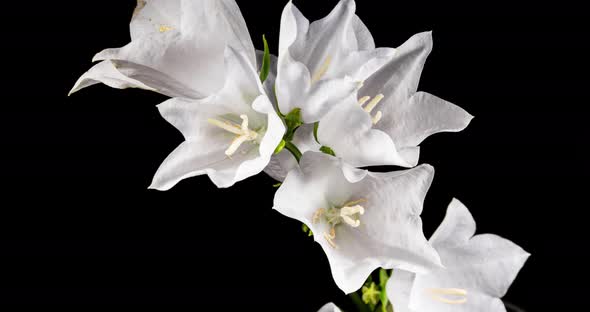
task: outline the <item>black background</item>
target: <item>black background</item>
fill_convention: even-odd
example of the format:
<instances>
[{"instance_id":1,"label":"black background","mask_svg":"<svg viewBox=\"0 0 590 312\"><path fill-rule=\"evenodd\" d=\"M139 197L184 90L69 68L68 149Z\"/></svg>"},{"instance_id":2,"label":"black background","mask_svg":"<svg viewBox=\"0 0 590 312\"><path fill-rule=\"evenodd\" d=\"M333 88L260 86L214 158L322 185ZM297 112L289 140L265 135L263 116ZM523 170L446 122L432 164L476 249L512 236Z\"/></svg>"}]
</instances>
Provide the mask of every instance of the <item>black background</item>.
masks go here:
<instances>
[{"instance_id":1,"label":"black background","mask_svg":"<svg viewBox=\"0 0 590 312\"><path fill-rule=\"evenodd\" d=\"M3 6L2 52L2 179L0 219L0 303L193 303L201 310L224 310L231 308L254 308L259 311L314 311L330 300L347 307L347 299L333 283L327 261L319 246L301 232L299 223L272 211L273 180L262 174L227 189L216 189L206 176L186 180L167 193L147 190L153 174L166 155L182 141L181 135L161 118L155 106L166 97L139 90L114 90L100 84L69 97L65 96L78 77L91 66L91 57L103 48L124 46L129 40L128 23L135 1L106 0L100 1L39 1ZM529 311L577 311L585 309L590 290L587 231L588 147L588 33L583 8L560 0L559 4L482 2L433 4L358 0L357 11L372 32L378 46L398 46L415 33L433 29L434 49L424 70L419 88L454 102L476 116L469 128L460 134L437 134L422 143L422 161L436 166L435 182L427 196L423 217L427 237L435 230L453 196L469 206L478 224L478 232L493 232L512 240L533 254L505 298ZM285 1L240 1L238 1L258 49L264 32L276 54L280 16ZM326 15L337 1L299 0L295 2L310 20Z\"/></svg>"}]
</instances>

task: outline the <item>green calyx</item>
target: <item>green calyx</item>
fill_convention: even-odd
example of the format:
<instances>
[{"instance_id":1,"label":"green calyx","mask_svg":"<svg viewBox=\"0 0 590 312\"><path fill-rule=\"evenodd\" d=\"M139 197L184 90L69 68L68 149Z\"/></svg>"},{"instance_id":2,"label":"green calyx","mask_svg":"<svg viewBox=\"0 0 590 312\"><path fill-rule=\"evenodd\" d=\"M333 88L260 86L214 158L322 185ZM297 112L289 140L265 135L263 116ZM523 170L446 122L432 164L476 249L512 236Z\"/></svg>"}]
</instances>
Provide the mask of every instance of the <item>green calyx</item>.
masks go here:
<instances>
[{"instance_id":1,"label":"green calyx","mask_svg":"<svg viewBox=\"0 0 590 312\"><path fill-rule=\"evenodd\" d=\"M263 34L264 53L261 67L260 72L260 79L263 84L267 78L270 72L270 62L271 62L269 46L267 41L264 35Z\"/></svg>"},{"instance_id":2,"label":"green calyx","mask_svg":"<svg viewBox=\"0 0 590 312\"><path fill-rule=\"evenodd\" d=\"M329 147L327 146L322 146L320 149L321 152L332 156L336 156L335 152Z\"/></svg>"}]
</instances>

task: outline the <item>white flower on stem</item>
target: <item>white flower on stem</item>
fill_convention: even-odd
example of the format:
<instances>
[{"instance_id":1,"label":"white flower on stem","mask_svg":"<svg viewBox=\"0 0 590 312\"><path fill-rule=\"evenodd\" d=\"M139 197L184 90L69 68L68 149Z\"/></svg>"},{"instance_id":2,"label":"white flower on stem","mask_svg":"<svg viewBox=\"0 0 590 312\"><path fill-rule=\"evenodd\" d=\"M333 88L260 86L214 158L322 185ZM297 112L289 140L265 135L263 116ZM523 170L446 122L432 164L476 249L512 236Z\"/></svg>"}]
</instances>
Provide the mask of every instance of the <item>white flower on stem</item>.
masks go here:
<instances>
[{"instance_id":1,"label":"white flower on stem","mask_svg":"<svg viewBox=\"0 0 590 312\"><path fill-rule=\"evenodd\" d=\"M161 190L169 189L182 179L199 175L207 174L218 187L228 187L241 180L261 172L267 165L275 149L280 142L285 131L284 125L276 113L260 82L259 76L247 57L228 46L225 53L226 83L219 92L201 100L174 98L158 105L161 115L184 135L185 141L176 150L172 152L159 168L150 187Z\"/></svg>"},{"instance_id":2,"label":"white flower on stem","mask_svg":"<svg viewBox=\"0 0 590 312\"><path fill-rule=\"evenodd\" d=\"M363 23L355 14L355 2L351 0L341 0L328 16L311 24L290 1L282 13L279 46L278 69L276 84L276 90L280 111L286 114L297 108L301 109L302 118L305 123L312 123L317 121L332 107L355 91L369 75L391 58L395 50L390 48L376 49L373 39Z\"/></svg>"},{"instance_id":3,"label":"white flower on stem","mask_svg":"<svg viewBox=\"0 0 590 312\"><path fill-rule=\"evenodd\" d=\"M431 166L423 165L410 170L385 173L374 173L353 168L337 158L322 153L306 152L301 159L300 166L291 171L275 195L274 208L284 215L302 222L312 230L315 241L319 243L326 254L329 261L333 277L338 287L348 294L360 288L372 271L379 267L388 268L400 268L416 272L425 272L434 267L441 266L437 252L428 244L423 234L420 216L425 195L431 183L434 171Z\"/></svg>"},{"instance_id":4,"label":"white flower on stem","mask_svg":"<svg viewBox=\"0 0 590 312\"><path fill-rule=\"evenodd\" d=\"M317 312L341 312L341 311L336 305L332 303L329 303L325 305Z\"/></svg>"},{"instance_id":5,"label":"white flower on stem","mask_svg":"<svg viewBox=\"0 0 590 312\"><path fill-rule=\"evenodd\" d=\"M474 311L505 312L506 310L500 298L504 296L513 281L529 256L527 252L510 241L492 234L486 234L474 235L476 227L473 217L462 203L455 199L450 204L443 222L432 236L429 243L438 251L445 268L433 270L428 274L416 274L400 270L395 270L388 282L386 292L396 312L426 311L437 312L470 312Z\"/></svg>"},{"instance_id":6,"label":"white flower on stem","mask_svg":"<svg viewBox=\"0 0 590 312\"><path fill-rule=\"evenodd\" d=\"M426 59L432 48L432 38L430 32L416 34L396 49L396 53L387 64L380 68L364 81L363 87L355 94L345 99L322 118L317 133L320 144L331 147L335 154L356 166L391 165L411 167L418 163L419 153L419 144L430 135L439 132L454 132L462 130L470 123L472 116L457 106L425 92L417 92L418 83Z\"/></svg>"},{"instance_id":7,"label":"white flower on stem","mask_svg":"<svg viewBox=\"0 0 590 312\"><path fill-rule=\"evenodd\" d=\"M103 83L115 88L140 88L155 91L173 97L202 98L212 94L222 88L225 82L224 53L226 45L243 52L252 66L256 67L256 54L246 24L237 5L234 0L139 0L130 24L131 42L122 48L107 49L97 54L92 61L101 61L82 76L77 82L70 93L98 83Z\"/></svg>"}]
</instances>

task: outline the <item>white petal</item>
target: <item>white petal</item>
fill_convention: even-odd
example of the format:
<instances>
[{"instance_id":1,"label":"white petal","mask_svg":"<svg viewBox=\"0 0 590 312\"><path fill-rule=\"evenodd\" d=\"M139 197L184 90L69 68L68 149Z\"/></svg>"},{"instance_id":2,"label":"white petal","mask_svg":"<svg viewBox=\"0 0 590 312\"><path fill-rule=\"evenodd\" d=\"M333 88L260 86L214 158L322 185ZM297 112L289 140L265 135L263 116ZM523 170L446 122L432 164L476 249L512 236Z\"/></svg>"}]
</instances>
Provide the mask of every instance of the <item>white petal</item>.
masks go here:
<instances>
[{"instance_id":1,"label":"white petal","mask_svg":"<svg viewBox=\"0 0 590 312\"><path fill-rule=\"evenodd\" d=\"M138 88L155 91L154 89L137 80L124 75L119 71L111 61L107 60L99 63L94 66L80 77L69 93L70 95L82 89L95 84L102 83L114 88L124 89L127 88Z\"/></svg>"},{"instance_id":2,"label":"white petal","mask_svg":"<svg viewBox=\"0 0 590 312\"><path fill-rule=\"evenodd\" d=\"M131 23L132 42L119 49L107 49L94 56L95 61L110 59L129 62L148 69L150 73L147 77L152 82L170 81L170 76L177 83L162 85L157 84L149 86L162 93L173 96L190 94L193 98L201 98L220 90L224 84L224 52L226 45L242 51L252 65L256 66L255 52L245 24L237 6L233 0L207 0L201 1L178 0L174 1L146 1L145 6L141 0ZM180 90L170 88L182 85ZM145 85L147 81L140 80ZM137 77L144 78L144 74ZM186 92L187 88L192 92Z\"/></svg>"},{"instance_id":3,"label":"white petal","mask_svg":"<svg viewBox=\"0 0 590 312\"><path fill-rule=\"evenodd\" d=\"M336 305L332 303L329 303L325 305L317 312L341 312L341 311Z\"/></svg>"},{"instance_id":4,"label":"white petal","mask_svg":"<svg viewBox=\"0 0 590 312\"><path fill-rule=\"evenodd\" d=\"M358 50L370 50L375 49L375 43L373 38L370 32L366 26L359 17L355 15L352 21L353 31L357 42L357 46Z\"/></svg>"},{"instance_id":5,"label":"white petal","mask_svg":"<svg viewBox=\"0 0 590 312\"><path fill-rule=\"evenodd\" d=\"M424 64L432 49L432 37L431 32L423 32L413 36L400 46L396 50L395 54L391 60L365 81L364 86L360 91L361 95L366 95L373 96L377 94L385 94L385 99L382 106L385 118L389 115L389 108L404 102L416 92Z\"/></svg>"},{"instance_id":6,"label":"white petal","mask_svg":"<svg viewBox=\"0 0 590 312\"><path fill-rule=\"evenodd\" d=\"M451 103L430 94L423 92L416 92L409 100L404 103L399 103L390 111L391 115L389 119L380 121L378 127L390 134L395 142L400 146L407 147L417 146L430 135L441 132L457 132L466 128L473 117L463 109ZM382 105L391 105L388 101Z\"/></svg>"},{"instance_id":7,"label":"white petal","mask_svg":"<svg viewBox=\"0 0 590 312\"><path fill-rule=\"evenodd\" d=\"M442 222L429 240L432 245L436 248L452 248L464 245L472 238L475 233L476 229L475 221L467 208L458 199L453 199L447 209L446 215Z\"/></svg>"},{"instance_id":8,"label":"white petal","mask_svg":"<svg viewBox=\"0 0 590 312\"><path fill-rule=\"evenodd\" d=\"M451 204L443 222L431 240L439 253L446 269L436 270L427 275L417 274L415 279L409 306L414 310L425 311L477 311L500 312L506 311L500 298L503 297L511 284L529 256L527 252L512 242L493 234L483 234L470 237L475 229L475 224L466 207L455 199ZM429 294L429 290L434 288L459 288L467 291L466 303L451 305L437 300Z\"/></svg>"},{"instance_id":9,"label":"white petal","mask_svg":"<svg viewBox=\"0 0 590 312\"><path fill-rule=\"evenodd\" d=\"M396 146L388 134L373 127L370 115L363 110L356 100L356 96L352 96L337 105L328 113L324 116L319 124L318 131L318 138L321 144L332 148L337 156L342 158L351 164L358 167L380 165L395 165L409 167L413 164L407 162L397 151Z\"/></svg>"},{"instance_id":10,"label":"white petal","mask_svg":"<svg viewBox=\"0 0 590 312\"><path fill-rule=\"evenodd\" d=\"M207 174L218 187L228 187L241 180L259 173L266 167L274 150L280 141L285 131L283 123L274 111L270 101L265 94L256 72L245 56L229 47L226 51L227 73L227 81L221 92L201 100L190 100L175 98L158 105L162 116L178 129L186 139L163 163L154 178L151 188L166 190L185 178L203 174ZM244 142L238 151L229 158L224 154L235 135L209 123L208 118L216 118L228 114L239 115L246 114L249 118L249 128L254 129L267 128L259 145L252 142Z\"/></svg>"},{"instance_id":11,"label":"white petal","mask_svg":"<svg viewBox=\"0 0 590 312\"><path fill-rule=\"evenodd\" d=\"M415 273L410 272L398 269L394 269L392 275L388 281L386 285L386 292L389 299L395 312L409 312L413 311L409 308L409 303L413 284L415 276Z\"/></svg>"},{"instance_id":12,"label":"white petal","mask_svg":"<svg viewBox=\"0 0 590 312\"><path fill-rule=\"evenodd\" d=\"M423 199L432 178L432 167L424 166L407 171L384 174L370 173L364 176L358 172L345 173L349 168L341 160L321 153L307 152L302 157L299 168L292 169L275 196L274 208L285 215L303 222L315 233L314 238L322 247L328 258L334 279L339 288L348 294L360 288L370 273L378 267L391 268L395 267L422 272L440 265L438 256L425 239L421 227L420 215ZM342 205L350 200L366 199L362 206L366 209L359 228L354 228L343 225L336 228L336 243L339 247L333 248L321 235L328 230L326 223L312 223L314 212L321 208L330 208L329 204ZM350 182L350 177L355 183Z\"/></svg>"},{"instance_id":13,"label":"white petal","mask_svg":"<svg viewBox=\"0 0 590 312\"><path fill-rule=\"evenodd\" d=\"M136 40L144 36L155 35L160 32L160 26L166 26L178 29L180 25L181 17L181 0L138 0L136 8L133 14L130 26L130 31L132 40Z\"/></svg>"}]
</instances>

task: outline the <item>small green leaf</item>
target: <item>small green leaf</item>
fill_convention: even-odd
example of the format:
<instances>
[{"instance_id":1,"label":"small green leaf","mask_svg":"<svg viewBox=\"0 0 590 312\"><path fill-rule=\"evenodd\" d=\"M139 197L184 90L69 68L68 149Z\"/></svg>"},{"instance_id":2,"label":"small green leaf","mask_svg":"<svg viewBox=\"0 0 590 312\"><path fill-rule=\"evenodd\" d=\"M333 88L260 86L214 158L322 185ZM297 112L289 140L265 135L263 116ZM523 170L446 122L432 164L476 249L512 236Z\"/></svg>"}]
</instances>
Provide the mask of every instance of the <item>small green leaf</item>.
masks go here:
<instances>
[{"instance_id":1,"label":"small green leaf","mask_svg":"<svg viewBox=\"0 0 590 312\"><path fill-rule=\"evenodd\" d=\"M280 187L280 186L283 184L279 182L279 183L274 184L273 187L276 188Z\"/></svg>"},{"instance_id":2,"label":"small green leaf","mask_svg":"<svg viewBox=\"0 0 590 312\"><path fill-rule=\"evenodd\" d=\"M324 153L329 155L336 156L334 152L330 147L326 146L322 146L320 149L320 151Z\"/></svg>"},{"instance_id":3,"label":"small green leaf","mask_svg":"<svg viewBox=\"0 0 590 312\"><path fill-rule=\"evenodd\" d=\"M281 140L281 141L277 147L276 148L274 152L275 155L278 154L284 149L286 142L285 140Z\"/></svg>"},{"instance_id":4,"label":"small green leaf","mask_svg":"<svg viewBox=\"0 0 590 312\"><path fill-rule=\"evenodd\" d=\"M319 126L319 121L315 123L314 122L314 126L313 133L314 137L317 143L320 144L318 137L318 134L317 134Z\"/></svg>"},{"instance_id":5,"label":"small green leaf","mask_svg":"<svg viewBox=\"0 0 590 312\"><path fill-rule=\"evenodd\" d=\"M288 142L292 141L295 132L303 123L303 121L301 115L301 109L299 108L295 108L285 116L284 120L287 127L287 129L286 133L284 137L284 140Z\"/></svg>"},{"instance_id":6,"label":"small green leaf","mask_svg":"<svg viewBox=\"0 0 590 312\"><path fill-rule=\"evenodd\" d=\"M264 35L263 36L264 52L262 66L261 64L260 75L260 79L264 84L264 82L268 77L270 70L270 64L271 60L270 57L270 53L268 43Z\"/></svg>"}]
</instances>

